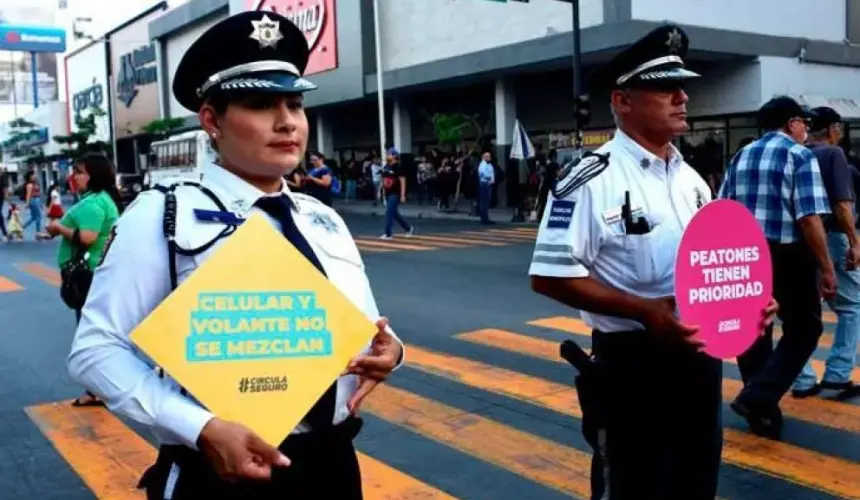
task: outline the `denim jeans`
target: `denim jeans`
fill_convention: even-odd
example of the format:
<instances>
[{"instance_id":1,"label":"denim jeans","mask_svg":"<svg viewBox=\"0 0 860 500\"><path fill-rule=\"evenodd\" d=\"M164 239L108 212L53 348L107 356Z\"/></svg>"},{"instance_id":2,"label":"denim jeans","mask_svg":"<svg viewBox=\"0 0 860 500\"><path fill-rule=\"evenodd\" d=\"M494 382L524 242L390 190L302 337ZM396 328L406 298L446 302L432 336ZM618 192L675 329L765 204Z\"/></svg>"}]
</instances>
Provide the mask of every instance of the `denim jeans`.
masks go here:
<instances>
[{"instance_id":1,"label":"denim jeans","mask_svg":"<svg viewBox=\"0 0 860 500\"><path fill-rule=\"evenodd\" d=\"M31 224L35 224L35 231L38 233L42 232L42 220L43 218L41 197L31 197L28 207L30 214L30 218L23 226L23 228L28 228Z\"/></svg>"},{"instance_id":2,"label":"denim jeans","mask_svg":"<svg viewBox=\"0 0 860 500\"><path fill-rule=\"evenodd\" d=\"M406 233L412 228L399 213L399 209L400 197L397 195L389 195L386 199L386 213L385 236L392 236L393 224L396 220L401 227Z\"/></svg>"},{"instance_id":3,"label":"denim jeans","mask_svg":"<svg viewBox=\"0 0 860 500\"><path fill-rule=\"evenodd\" d=\"M356 200L356 195L357 181L353 180L346 180L346 186L345 199L350 200Z\"/></svg>"},{"instance_id":4,"label":"denim jeans","mask_svg":"<svg viewBox=\"0 0 860 500\"><path fill-rule=\"evenodd\" d=\"M838 319L831 350L827 359L823 381L841 383L850 381L852 370L855 365L858 341L858 334L860 334L860 270L846 271L845 266L849 243L845 233L828 233L828 247L835 266L837 281L837 293L835 298L829 302L830 307L836 312ZM817 382L817 374L808 361L795 383L794 390L806 390L812 388Z\"/></svg>"}]
</instances>

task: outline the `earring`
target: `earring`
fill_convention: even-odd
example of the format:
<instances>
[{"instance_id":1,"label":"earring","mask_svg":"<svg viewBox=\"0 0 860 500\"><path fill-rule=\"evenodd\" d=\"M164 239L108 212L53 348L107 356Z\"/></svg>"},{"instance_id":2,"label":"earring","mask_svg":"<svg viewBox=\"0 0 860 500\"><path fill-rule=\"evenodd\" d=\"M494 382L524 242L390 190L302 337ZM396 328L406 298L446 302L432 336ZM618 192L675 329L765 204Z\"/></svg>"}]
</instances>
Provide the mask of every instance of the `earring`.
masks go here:
<instances>
[{"instance_id":1,"label":"earring","mask_svg":"<svg viewBox=\"0 0 860 500\"><path fill-rule=\"evenodd\" d=\"M218 133L216 132L212 132L211 135L212 139L217 139L218 137Z\"/></svg>"}]
</instances>

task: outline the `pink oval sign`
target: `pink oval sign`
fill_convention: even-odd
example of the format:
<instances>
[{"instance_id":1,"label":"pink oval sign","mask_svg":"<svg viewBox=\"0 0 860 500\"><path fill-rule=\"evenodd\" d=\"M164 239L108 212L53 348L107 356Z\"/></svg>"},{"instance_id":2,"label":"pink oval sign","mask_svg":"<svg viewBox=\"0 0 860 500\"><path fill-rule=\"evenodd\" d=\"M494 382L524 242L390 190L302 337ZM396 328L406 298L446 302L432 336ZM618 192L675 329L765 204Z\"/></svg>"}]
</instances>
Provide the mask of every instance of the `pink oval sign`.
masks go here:
<instances>
[{"instance_id":1,"label":"pink oval sign","mask_svg":"<svg viewBox=\"0 0 860 500\"><path fill-rule=\"evenodd\" d=\"M716 358L725 359L736 357L749 349L758 336L763 311L772 296L772 268L768 245L759 223L746 207L737 202L729 200L717 200L707 204L694 215L682 237L676 262L675 277L676 300L683 323L700 326L698 337L707 342L704 352Z\"/></svg>"}]
</instances>

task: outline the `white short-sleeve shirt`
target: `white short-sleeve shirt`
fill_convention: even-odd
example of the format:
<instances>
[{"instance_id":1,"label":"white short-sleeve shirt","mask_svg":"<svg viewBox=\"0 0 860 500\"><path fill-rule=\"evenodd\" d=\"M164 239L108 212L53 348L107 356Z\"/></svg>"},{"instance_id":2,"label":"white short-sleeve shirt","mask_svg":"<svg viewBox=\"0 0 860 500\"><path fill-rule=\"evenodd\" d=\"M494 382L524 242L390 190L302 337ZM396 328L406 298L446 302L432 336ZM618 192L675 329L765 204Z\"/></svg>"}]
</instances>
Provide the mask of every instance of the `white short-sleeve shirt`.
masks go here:
<instances>
[{"instance_id":1,"label":"white short-sleeve shirt","mask_svg":"<svg viewBox=\"0 0 860 500\"><path fill-rule=\"evenodd\" d=\"M590 277L619 290L641 297L652 298L674 295L674 269L677 252L683 232L697 210L712 198L707 184L684 160L674 147L667 163L646 150L618 129L613 139L595 152L609 155L609 165L604 171L562 199L557 199L550 193L540 226L529 274L535 276L577 279ZM641 324L630 319L605 316L582 311L582 318L592 328L605 332L628 331L642 328ZM622 216L625 193L629 193L633 216L643 216L652 228L647 234L626 234ZM559 182L561 187L591 162L587 157L573 172Z\"/></svg>"}]
</instances>

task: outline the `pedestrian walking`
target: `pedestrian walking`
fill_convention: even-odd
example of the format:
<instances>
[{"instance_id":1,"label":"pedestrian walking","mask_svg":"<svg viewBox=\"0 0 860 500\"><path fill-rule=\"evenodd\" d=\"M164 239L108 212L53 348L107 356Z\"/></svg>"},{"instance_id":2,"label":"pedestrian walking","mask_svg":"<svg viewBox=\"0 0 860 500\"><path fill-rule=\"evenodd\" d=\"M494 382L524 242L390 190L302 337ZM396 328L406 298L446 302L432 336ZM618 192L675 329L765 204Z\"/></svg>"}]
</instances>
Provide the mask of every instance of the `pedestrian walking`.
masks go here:
<instances>
[{"instance_id":1,"label":"pedestrian walking","mask_svg":"<svg viewBox=\"0 0 860 500\"><path fill-rule=\"evenodd\" d=\"M35 240L44 240L47 236L43 231L43 217L41 193L41 186L37 181L35 172L28 172L26 175L26 180L24 188L24 204L29 210L30 217L23 227L25 229L31 225L35 225Z\"/></svg>"},{"instance_id":2,"label":"pedestrian walking","mask_svg":"<svg viewBox=\"0 0 860 500\"><path fill-rule=\"evenodd\" d=\"M414 234L414 226L408 223L399 212L399 205L406 202L407 182L405 169L400 162L399 151L395 148L390 148L387 155L387 164L381 171L386 211L386 218L384 234L379 238L385 240L393 239L393 225L395 221L401 226L408 238Z\"/></svg>"},{"instance_id":3,"label":"pedestrian walking","mask_svg":"<svg viewBox=\"0 0 860 500\"><path fill-rule=\"evenodd\" d=\"M111 410L150 428L159 443L158 459L140 480L149 500L230 499L361 500L361 478L353 441L363 423L356 413L364 397L403 361L403 347L378 310L356 245L338 212L308 195L291 193L282 177L303 161L310 129L303 105L303 94L317 87L302 76L310 54L304 34L288 18L269 11L245 11L214 24L187 49L176 70L172 87L176 101L196 114L218 155L217 161L204 166L201 183L173 180L140 194L116 223L113 240L97 270L68 359L72 377L103 399ZM130 342L128 335L178 286L219 249L239 222L254 213L265 214L276 229L380 328L368 349L351 363L277 449L269 445L247 427L211 413L167 375L155 371L151 362Z\"/></svg>"},{"instance_id":4,"label":"pedestrian walking","mask_svg":"<svg viewBox=\"0 0 860 500\"><path fill-rule=\"evenodd\" d=\"M858 339L860 332L860 244L855 227L856 214L854 209L856 197L852 172L845 154L840 145L843 139L842 118L833 108L820 107L812 110L813 117L807 147L814 153L819 165L822 179L831 208L831 214L823 219L829 253L833 261L837 284L836 296L827 303L837 314L837 323L832 345L826 361L826 367L820 383L812 364L808 361L793 386L792 395L798 399L816 395L825 389L840 391L839 398L844 399L860 396L860 386L851 380L852 371L856 363Z\"/></svg>"},{"instance_id":5,"label":"pedestrian walking","mask_svg":"<svg viewBox=\"0 0 860 500\"><path fill-rule=\"evenodd\" d=\"M712 198L707 183L689 166L671 142L688 129L684 84L699 75L685 68L683 60L689 44L686 33L676 25L658 27L618 55L596 72L592 88L610 91L611 107L618 127L613 139L562 173L555 189L549 193L546 211L540 225L530 271L533 290L581 311L582 318L592 329L592 348L598 375L587 384L576 384L583 413L583 433L594 450L591 472L591 498L619 500L675 500L714 499L717 489L722 446L721 407L722 362L701 352L696 326L679 321L674 296L674 265L683 232L697 210ZM761 329L772 317L774 302L763 312ZM590 357L576 348L582 360Z\"/></svg>"},{"instance_id":6,"label":"pedestrian walking","mask_svg":"<svg viewBox=\"0 0 860 500\"><path fill-rule=\"evenodd\" d=\"M774 349L772 327L746 352L738 358L738 364L744 383L744 388L731 405L733 410L746 419L753 433L774 439L781 438L783 423L779 402L789 389L816 348L823 329L821 317L821 298L832 299L836 292L836 277L833 263L828 252L827 239L821 217L830 213L830 206L816 156L805 146L811 114L790 97L776 97L760 107L758 116L761 128L767 131L762 137L739 151L731 161L719 194L720 198L735 200L746 206L756 217L768 242L772 261L774 295L779 304L783 335Z\"/></svg>"}]
</instances>

